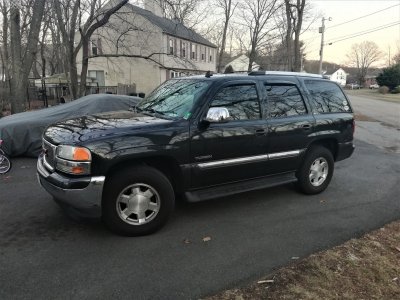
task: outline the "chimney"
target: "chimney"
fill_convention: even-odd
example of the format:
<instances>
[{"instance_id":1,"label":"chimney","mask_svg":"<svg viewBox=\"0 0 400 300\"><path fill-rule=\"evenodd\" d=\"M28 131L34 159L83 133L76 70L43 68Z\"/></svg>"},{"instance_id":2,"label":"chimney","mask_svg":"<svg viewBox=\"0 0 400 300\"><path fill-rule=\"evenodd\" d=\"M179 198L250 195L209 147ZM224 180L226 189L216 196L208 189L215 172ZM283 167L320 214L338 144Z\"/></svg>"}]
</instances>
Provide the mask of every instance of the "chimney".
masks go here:
<instances>
[{"instance_id":1,"label":"chimney","mask_svg":"<svg viewBox=\"0 0 400 300\"><path fill-rule=\"evenodd\" d=\"M146 10L150 11L154 14L160 17L164 17L163 10L163 0L145 0L145 5L144 5Z\"/></svg>"}]
</instances>

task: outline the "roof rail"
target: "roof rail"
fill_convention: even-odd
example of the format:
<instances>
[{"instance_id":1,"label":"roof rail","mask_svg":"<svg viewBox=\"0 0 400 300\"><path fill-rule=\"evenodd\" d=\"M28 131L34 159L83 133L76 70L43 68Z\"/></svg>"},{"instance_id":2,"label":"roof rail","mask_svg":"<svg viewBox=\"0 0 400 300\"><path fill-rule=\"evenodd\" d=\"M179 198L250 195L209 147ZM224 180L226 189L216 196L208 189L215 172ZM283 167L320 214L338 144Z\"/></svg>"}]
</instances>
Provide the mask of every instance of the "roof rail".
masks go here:
<instances>
[{"instance_id":1,"label":"roof rail","mask_svg":"<svg viewBox=\"0 0 400 300\"><path fill-rule=\"evenodd\" d=\"M305 73L297 72L279 71L253 71L247 74L252 76L269 75L274 75L293 76L311 77L316 78L324 78L323 76L319 74Z\"/></svg>"}]
</instances>

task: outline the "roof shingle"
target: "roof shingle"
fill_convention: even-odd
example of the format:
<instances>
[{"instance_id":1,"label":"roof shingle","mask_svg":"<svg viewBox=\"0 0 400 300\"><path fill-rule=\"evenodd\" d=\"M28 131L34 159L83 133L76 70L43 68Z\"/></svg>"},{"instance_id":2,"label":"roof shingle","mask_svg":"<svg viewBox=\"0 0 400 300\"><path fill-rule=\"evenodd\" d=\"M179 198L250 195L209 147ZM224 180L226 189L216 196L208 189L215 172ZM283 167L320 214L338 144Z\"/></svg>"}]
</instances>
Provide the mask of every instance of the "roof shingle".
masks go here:
<instances>
[{"instance_id":1,"label":"roof shingle","mask_svg":"<svg viewBox=\"0 0 400 300\"><path fill-rule=\"evenodd\" d=\"M163 32L176 37L191 41L211 47L216 48L216 45L215 45L191 29L178 22L165 18L157 16L150 11L146 10L131 4L126 5L131 8L134 12L146 18L152 23L162 29Z\"/></svg>"}]
</instances>

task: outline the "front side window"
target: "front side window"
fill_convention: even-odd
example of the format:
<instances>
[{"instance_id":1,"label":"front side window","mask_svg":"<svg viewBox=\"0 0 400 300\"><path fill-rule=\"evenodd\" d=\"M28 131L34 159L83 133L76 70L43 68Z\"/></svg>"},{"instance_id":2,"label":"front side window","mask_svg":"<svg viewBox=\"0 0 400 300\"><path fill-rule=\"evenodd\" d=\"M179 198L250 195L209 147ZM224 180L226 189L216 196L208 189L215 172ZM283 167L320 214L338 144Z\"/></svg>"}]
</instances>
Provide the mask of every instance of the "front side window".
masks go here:
<instances>
[{"instance_id":1,"label":"front side window","mask_svg":"<svg viewBox=\"0 0 400 300\"><path fill-rule=\"evenodd\" d=\"M146 111L150 113L155 113L172 118L189 118L195 103L207 89L210 85L210 81L206 81L182 79L174 79L166 82L155 90L136 107L140 111Z\"/></svg>"},{"instance_id":2,"label":"front side window","mask_svg":"<svg viewBox=\"0 0 400 300\"><path fill-rule=\"evenodd\" d=\"M224 87L216 94L211 103L211 107L223 107L227 108L230 114L230 118L233 120L249 120L260 119L260 108L259 101L256 88L254 84L247 84L245 85L239 85Z\"/></svg>"},{"instance_id":3,"label":"front side window","mask_svg":"<svg viewBox=\"0 0 400 300\"><path fill-rule=\"evenodd\" d=\"M268 116L271 118L278 118L287 117L306 114L307 112L303 99L295 85L281 85L265 85L266 92L267 96L267 104Z\"/></svg>"},{"instance_id":4,"label":"front side window","mask_svg":"<svg viewBox=\"0 0 400 300\"><path fill-rule=\"evenodd\" d=\"M341 89L337 85L332 82L327 81L309 80L305 80L305 84L307 88L310 93L312 102L315 109L318 113L323 113L346 112L351 112L351 109L347 100Z\"/></svg>"}]
</instances>

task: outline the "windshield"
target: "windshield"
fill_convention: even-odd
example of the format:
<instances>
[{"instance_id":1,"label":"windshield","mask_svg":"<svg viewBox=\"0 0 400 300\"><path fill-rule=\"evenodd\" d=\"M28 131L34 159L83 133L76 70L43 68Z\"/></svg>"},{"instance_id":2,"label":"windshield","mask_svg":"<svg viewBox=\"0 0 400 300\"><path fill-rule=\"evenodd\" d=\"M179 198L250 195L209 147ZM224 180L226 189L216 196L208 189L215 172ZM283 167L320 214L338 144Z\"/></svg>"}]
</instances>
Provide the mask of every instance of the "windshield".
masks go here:
<instances>
[{"instance_id":1,"label":"windshield","mask_svg":"<svg viewBox=\"0 0 400 300\"><path fill-rule=\"evenodd\" d=\"M152 113L156 113L174 118L183 118L188 119L192 112L194 105L198 99L204 92L210 84L210 82L204 81L185 79L174 79L166 82L155 90L137 106L137 110L146 111Z\"/></svg>"}]
</instances>

